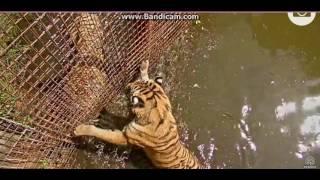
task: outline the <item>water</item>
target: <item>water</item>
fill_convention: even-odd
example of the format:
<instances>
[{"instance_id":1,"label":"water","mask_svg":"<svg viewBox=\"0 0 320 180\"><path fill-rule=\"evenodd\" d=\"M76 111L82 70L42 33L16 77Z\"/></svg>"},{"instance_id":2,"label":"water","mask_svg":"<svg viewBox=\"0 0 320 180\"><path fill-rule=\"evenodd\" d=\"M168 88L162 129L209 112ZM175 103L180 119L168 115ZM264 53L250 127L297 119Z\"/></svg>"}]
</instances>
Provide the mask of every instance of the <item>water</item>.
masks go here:
<instances>
[{"instance_id":1,"label":"water","mask_svg":"<svg viewBox=\"0 0 320 180\"><path fill-rule=\"evenodd\" d=\"M158 68L167 76L166 89L171 99L175 116L181 125L181 138L190 149L210 168L304 168L308 159L312 158L316 167L320 168L320 39L320 18L316 17L315 21L310 25L305 27L299 27L291 23L285 13L279 14L248 14L231 13L227 14L201 14L200 20L195 23L186 37L167 53L163 64ZM125 152L127 159L123 160L126 165L117 168L140 168L132 164L132 152L129 147L118 154ZM143 153L135 153L140 157L145 160ZM150 164L146 163L142 168L149 168ZM101 162L97 162L95 167L101 167ZM97 160L97 155L88 160ZM109 156L106 152L104 156Z\"/></svg>"}]
</instances>

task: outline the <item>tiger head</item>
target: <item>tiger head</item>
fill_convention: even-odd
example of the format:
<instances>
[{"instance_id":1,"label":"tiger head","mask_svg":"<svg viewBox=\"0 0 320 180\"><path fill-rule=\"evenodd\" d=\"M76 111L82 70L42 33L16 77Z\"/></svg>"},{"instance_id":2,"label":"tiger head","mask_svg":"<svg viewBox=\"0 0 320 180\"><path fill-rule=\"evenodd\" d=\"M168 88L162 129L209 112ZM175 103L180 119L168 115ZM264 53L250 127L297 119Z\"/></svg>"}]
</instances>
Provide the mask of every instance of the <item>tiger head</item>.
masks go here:
<instances>
[{"instance_id":1,"label":"tiger head","mask_svg":"<svg viewBox=\"0 0 320 180\"><path fill-rule=\"evenodd\" d=\"M162 77L157 77L154 79L140 79L131 83L127 84L127 90L129 90L129 95L132 113L135 114L138 119L144 122L151 123L157 123L158 121L166 119L167 113L171 111L171 105L169 100L162 87L162 83L163 79Z\"/></svg>"}]
</instances>

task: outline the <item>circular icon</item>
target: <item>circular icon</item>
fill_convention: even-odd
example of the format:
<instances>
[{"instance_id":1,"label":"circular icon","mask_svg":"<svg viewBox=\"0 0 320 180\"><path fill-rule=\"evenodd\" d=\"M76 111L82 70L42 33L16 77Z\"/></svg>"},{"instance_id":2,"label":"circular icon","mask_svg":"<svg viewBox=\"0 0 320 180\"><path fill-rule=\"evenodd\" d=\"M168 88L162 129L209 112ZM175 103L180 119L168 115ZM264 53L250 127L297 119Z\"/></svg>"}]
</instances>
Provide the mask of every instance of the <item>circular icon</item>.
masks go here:
<instances>
[{"instance_id":1,"label":"circular icon","mask_svg":"<svg viewBox=\"0 0 320 180\"><path fill-rule=\"evenodd\" d=\"M298 12L297 14L300 16L306 16L307 14L307 12Z\"/></svg>"},{"instance_id":2,"label":"circular icon","mask_svg":"<svg viewBox=\"0 0 320 180\"><path fill-rule=\"evenodd\" d=\"M315 19L316 13L317 12L290 12L289 11L288 16L291 22L299 26L305 26L311 23L313 23L311 22Z\"/></svg>"}]
</instances>

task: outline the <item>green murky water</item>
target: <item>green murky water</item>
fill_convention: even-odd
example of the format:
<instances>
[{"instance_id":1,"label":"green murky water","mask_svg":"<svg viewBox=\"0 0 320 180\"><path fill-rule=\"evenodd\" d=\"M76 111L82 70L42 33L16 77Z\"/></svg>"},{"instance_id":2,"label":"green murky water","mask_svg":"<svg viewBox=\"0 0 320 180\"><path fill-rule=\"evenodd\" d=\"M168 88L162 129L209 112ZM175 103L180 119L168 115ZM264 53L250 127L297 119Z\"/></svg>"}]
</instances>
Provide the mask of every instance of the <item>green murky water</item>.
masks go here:
<instances>
[{"instance_id":1,"label":"green murky water","mask_svg":"<svg viewBox=\"0 0 320 180\"><path fill-rule=\"evenodd\" d=\"M167 86L177 120L183 124L181 136L183 140L209 168L301 168L313 166L320 167L320 26L320 18L316 17L313 23L304 27L296 26L290 22L286 13L278 14L244 14L240 13L218 14L201 14L199 23L195 23L188 34L169 52L165 55L163 64L159 68L168 78ZM120 149L113 146L104 147L94 151L81 153L81 167L90 168L150 168L143 155L130 149ZM113 166L108 165L111 158Z\"/></svg>"}]
</instances>

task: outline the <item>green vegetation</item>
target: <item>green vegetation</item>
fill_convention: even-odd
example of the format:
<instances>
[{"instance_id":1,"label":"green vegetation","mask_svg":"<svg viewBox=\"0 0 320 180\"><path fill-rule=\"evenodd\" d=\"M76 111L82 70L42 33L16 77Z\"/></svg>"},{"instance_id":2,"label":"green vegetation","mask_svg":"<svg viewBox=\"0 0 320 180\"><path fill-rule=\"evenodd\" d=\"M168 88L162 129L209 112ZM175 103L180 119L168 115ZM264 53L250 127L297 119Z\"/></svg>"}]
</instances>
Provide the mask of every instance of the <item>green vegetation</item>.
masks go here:
<instances>
[{"instance_id":1,"label":"green vegetation","mask_svg":"<svg viewBox=\"0 0 320 180\"><path fill-rule=\"evenodd\" d=\"M17 13L5 14L7 13L0 13L0 58L1 60L0 65L0 116L8 118L17 120L19 122L24 124L30 121L31 117L29 116L20 116L24 113L15 112L16 101L18 100L19 95L15 91L15 85L9 82L14 79L21 68L21 63L17 63L17 60L15 61L16 58L20 56L25 49L26 45L22 43L22 40L16 40L20 33L21 33L19 28L15 23L21 15ZM9 45L10 47L6 52Z\"/></svg>"},{"instance_id":2,"label":"green vegetation","mask_svg":"<svg viewBox=\"0 0 320 180\"><path fill-rule=\"evenodd\" d=\"M26 46L21 41L21 39L18 39L11 47L7 52L3 53L5 50L18 36L21 33L18 27L14 22L18 20L18 16L15 14L6 14L0 13L0 54L4 53L1 60L4 64L4 65L8 66L12 65L10 69L14 71L15 72L21 68L18 63L16 63L12 64L15 59L25 50Z\"/></svg>"},{"instance_id":3,"label":"green vegetation","mask_svg":"<svg viewBox=\"0 0 320 180\"><path fill-rule=\"evenodd\" d=\"M41 163L40 168L41 168L45 169L49 167L49 163L48 160L44 160L46 159L38 161Z\"/></svg>"}]
</instances>

